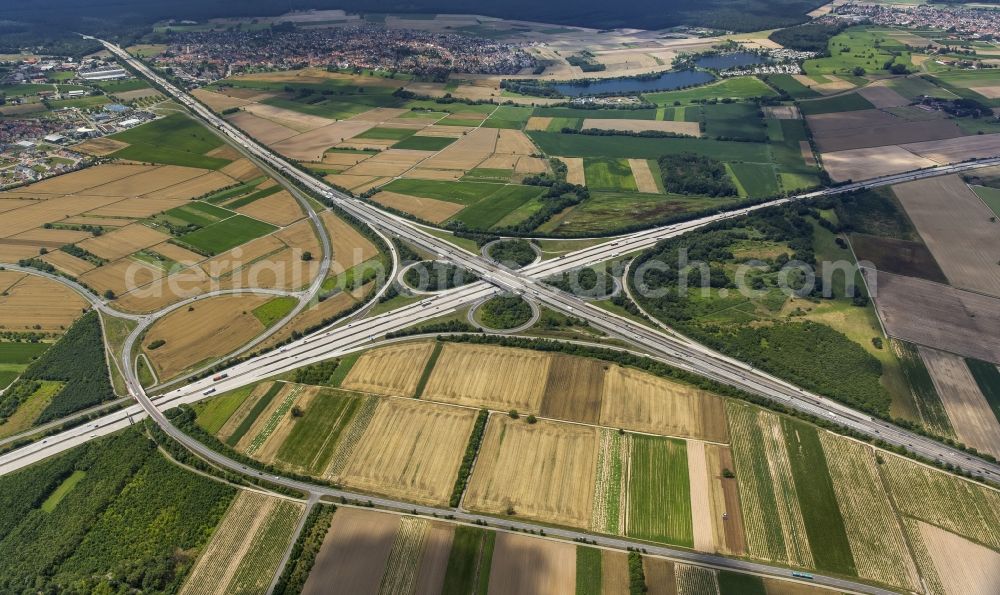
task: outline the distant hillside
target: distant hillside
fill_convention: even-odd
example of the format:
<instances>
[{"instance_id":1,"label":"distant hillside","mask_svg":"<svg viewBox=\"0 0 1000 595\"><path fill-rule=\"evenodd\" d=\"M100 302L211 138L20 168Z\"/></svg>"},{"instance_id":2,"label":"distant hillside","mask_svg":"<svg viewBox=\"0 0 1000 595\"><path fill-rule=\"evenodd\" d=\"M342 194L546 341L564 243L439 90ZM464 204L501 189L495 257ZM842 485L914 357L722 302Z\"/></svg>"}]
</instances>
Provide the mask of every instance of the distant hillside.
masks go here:
<instances>
[{"instance_id":1,"label":"distant hillside","mask_svg":"<svg viewBox=\"0 0 1000 595\"><path fill-rule=\"evenodd\" d=\"M134 29L159 20L171 18L200 20L225 16L263 16L279 14L290 10L342 8L353 12L416 13L447 13L484 14L497 17L602 28L625 27L655 29L687 24L743 31L758 30L791 25L806 20L806 13L823 4L826 0L636 0L626 3L614 3L603 0L551 0L545 3L534 0L503 0L491 3L466 0L286 0L247 0L237 3L221 0L85 0L38 0L31 2L13 3L5 8L3 18L12 21L58 27L52 30L98 32Z\"/></svg>"}]
</instances>

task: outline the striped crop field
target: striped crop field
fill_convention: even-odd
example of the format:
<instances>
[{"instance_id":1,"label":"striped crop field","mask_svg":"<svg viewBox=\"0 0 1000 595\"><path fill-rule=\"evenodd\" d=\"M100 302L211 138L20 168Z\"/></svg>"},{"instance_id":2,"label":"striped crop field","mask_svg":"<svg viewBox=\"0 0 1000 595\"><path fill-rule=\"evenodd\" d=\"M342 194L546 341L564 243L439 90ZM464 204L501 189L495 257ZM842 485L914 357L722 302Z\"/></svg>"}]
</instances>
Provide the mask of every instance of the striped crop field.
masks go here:
<instances>
[{"instance_id":1,"label":"striped crop field","mask_svg":"<svg viewBox=\"0 0 1000 595\"><path fill-rule=\"evenodd\" d=\"M596 473L592 516L590 529L594 531L619 535L623 533L626 525L625 514L627 507L626 473L632 441L631 434L625 434L606 428L601 430Z\"/></svg>"},{"instance_id":2,"label":"striped crop field","mask_svg":"<svg viewBox=\"0 0 1000 595\"><path fill-rule=\"evenodd\" d=\"M693 547L689 476L687 461L686 442L679 440L647 435L633 435L628 477L628 514L626 532L628 536L653 541Z\"/></svg>"},{"instance_id":3,"label":"striped crop field","mask_svg":"<svg viewBox=\"0 0 1000 595\"><path fill-rule=\"evenodd\" d=\"M784 562L799 566L812 567L812 557L797 496L780 421L777 415L743 403L728 401L727 408L734 460L739 487L748 556L759 559Z\"/></svg>"},{"instance_id":4,"label":"striped crop field","mask_svg":"<svg viewBox=\"0 0 1000 595\"><path fill-rule=\"evenodd\" d=\"M391 548L379 589L379 595L392 595L415 592L421 557L431 529L431 521L410 517L403 517Z\"/></svg>"},{"instance_id":5,"label":"striped crop field","mask_svg":"<svg viewBox=\"0 0 1000 595\"><path fill-rule=\"evenodd\" d=\"M853 556L859 577L914 591L918 589L919 580L900 525L883 486L871 447L867 445L822 430L819 434Z\"/></svg>"}]
</instances>

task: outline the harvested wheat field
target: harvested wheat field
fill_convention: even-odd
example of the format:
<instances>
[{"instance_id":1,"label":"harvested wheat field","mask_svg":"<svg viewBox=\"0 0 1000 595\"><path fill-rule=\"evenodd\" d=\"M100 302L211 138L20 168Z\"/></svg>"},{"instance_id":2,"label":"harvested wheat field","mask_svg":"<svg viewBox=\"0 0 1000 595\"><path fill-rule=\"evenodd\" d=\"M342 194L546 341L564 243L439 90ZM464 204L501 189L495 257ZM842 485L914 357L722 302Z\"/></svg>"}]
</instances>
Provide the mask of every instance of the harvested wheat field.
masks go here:
<instances>
[{"instance_id":1,"label":"harvested wheat field","mask_svg":"<svg viewBox=\"0 0 1000 595\"><path fill-rule=\"evenodd\" d=\"M824 95L827 95L849 90L854 88L853 84L847 81L843 80L831 75L823 75L830 82L820 83L805 75L791 75L800 83Z\"/></svg>"},{"instance_id":2,"label":"harvested wheat field","mask_svg":"<svg viewBox=\"0 0 1000 595\"><path fill-rule=\"evenodd\" d=\"M426 151L399 149L387 149L373 156L344 172L349 175L392 176L396 176L410 169L430 155L432 154Z\"/></svg>"},{"instance_id":3,"label":"harvested wheat field","mask_svg":"<svg viewBox=\"0 0 1000 595\"><path fill-rule=\"evenodd\" d=\"M330 165L351 166L355 165L369 158L370 155L362 153L354 153L338 151L329 151L323 155L322 163Z\"/></svg>"},{"instance_id":4,"label":"harvested wheat field","mask_svg":"<svg viewBox=\"0 0 1000 595\"><path fill-rule=\"evenodd\" d=\"M567 165L567 182L572 184L585 185L585 172L583 158L569 157L559 157L558 159Z\"/></svg>"},{"instance_id":5,"label":"harvested wheat field","mask_svg":"<svg viewBox=\"0 0 1000 595\"><path fill-rule=\"evenodd\" d=\"M275 150L289 157L302 161L320 161L328 149L373 127L375 123L352 119L335 122L292 137L287 137L272 145Z\"/></svg>"},{"instance_id":6,"label":"harvested wheat field","mask_svg":"<svg viewBox=\"0 0 1000 595\"><path fill-rule=\"evenodd\" d=\"M876 307L888 334L892 337L954 353L1000 364L1000 338L995 329L1000 328L1000 299L920 279L880 272L876 274L865 268L864 273L870 287L877 281Z\"/></svg>"},{"instance_id":7,"label":"harvested wheat field","mask_svg":"<svg viewBox=\"0 0 1000 595\"><path fill-rule=\"evenodd\" d=\"M291 195L288 191L283 190L275 194L256 200L245 206L235 209L239 212L259 220L281 227L285 227L301 219L305 216L301 206Z\"/></svg>"},{"instance_id":8,"label":"harvested wheat field","mask_svg":"<svg viewBox=\"0 0 1000 595\"><path fill-rule=\"evenodd\" d=\"M208 276L198 267L190 267L169 275L166 279L142 288L117 297L115 303L117 308L127 312L140 313L155 312L175 302L181 298L192 297L205 293L213 288L212 283Z\"/></svg>"},{"instance_id":9,"label":"harvested wheat field","mask_svg":"<svg viewBox=\"0 0 1000 595\"><path fill-rule=\"evenodd\" d=\"M160 268L141 261L128 258L124 258L91 270L81 276L80 280L100 293L110 290L118 297L134 290L139 290L160 279L165 275L164 271Z\"/></svg>"},{"instance_id":10,"label":"harvested wheat field","mask_svg":"<svg viewBox=\"0 0 1000 595\"><path fill-rule=\"evenodd\" d=\"M503 532L498 532L496 536L488 590L491 595L572 595L576 593L576 545L569 543Z\"/></svg>"},{"instance_id":11,"label":"harvested wheat field","mask_svg":"<svg viewBox=\"0 0 1000 595\"><path fill-rule=\"evenodd\" d=\"M252 180L263 175L263 172L254 165L249 159L243 158L238 158L231 163L220 169L219 172L229 176L239 181L243 182Z\"/></svg>"},{"instance_id":12,"label":"harvested wheat field","mask_svg":"<svg viewBox=\"0 0 1000 595\"><path fill-rule=\"evenodd\" d=\"M938 165L933 161L915 154L899 146L891 145L878 147L848 150L821 154L823 165L835 181L862 180Z\"/></svg>"},{"instance_id":13,"label":"harvested wheat field","mask_svg":"<svg viewBox=\"0 0 1000 595\"><path fill-rule=\"evenodd\" d=\"M167 165L157 167L147 171L106 183L102 185L90 188L85 193L90 196L107 196L126 197L142 195L187 181L207 173L204 169Z\"/></svg>"},{"instance_id":14,"label":"harvested wheat field","mask_svg":"<svg viewBox=\"0 0 1000 595\"><path fill-rule=\"evenodd\" d=\"M929 524L919 523L920 535L946 593L961 595L994 595L1000 583L1000 553Z\"/></svg>"},{"instance_id":15,"label":"harvested wheat field","mask_svg":"<svg viewBox=\"0 0 1000 595\"><path fill-rule=\"evenodd\" d=\"M4 290L0 298L0 330L17 331L37 331L57 333L64 331L89 307L89 303L81 296L71 289L60 283L33 275L10 272L3 275L2 282Z\"/></svg>"},{"instance_id":16,"label":"harvested wheat field","mask_svg":"<svg viewBox=\"0 0 1000 595\"><path fill-rule=\"evenodd\" d=\"M415 395L418 382L436 345L432 342L418 342L380 348L365 352L355 363L342 383L343 388L356 391L410 397Z\"/></svg>"},{"instance_id":17,"label":"harvested wheat field","mask_svg":"<svg viewBox=\"0 0 1000 595\"><path fill-rule=\"evenodd\" d=\"M601 558L601 581L598 592L604 595L629 595L629 574L627 553L609 550L600 550Z\"/></svg>"},{"instance_id":18,"label":"harvested wheat field","mask_svg":"<svg viewBox=\"0 0 1000 595\"><path fill-rule=\"evenodd\" d=\"M185 204L188 200L182 199L158 199L136 198L127 198L87 212L89 216L120 218L135 219L145 218Z\"/></svg>"},{"instance_id":19,"label":"harvested wheat field","mask_svg":"<svg viewBox=\"0 0 1000 595\"><path fill-rule=\"evenodd\" d=\"M43 200L39 200L14 211L9 211L0 218L0 237L7 237L43 226L45 223L58 222L65 218L76 216L82 213L119 201L120 197L75 196L58 196Z\"/></svg>"},{"instance_id":20,"label":"harvested wheat field","mask_svg":"<svg viewBox=\"0 0 1000 595\"><path fill-rule=\"evenodd\" d=\"M952 286L1000 297L1000 268L996 264L1000 251L1000 234L996 234L996 224L991 222L993 212L964 182L959 175L948 175L896 185L893 191Z\"/></svg>"},{"instance_id":21,"label":"harvested wheat field","mask_svg":"<svg viewBox=\"0 0 1000 595\"><path fill-rule=\"evenodd\" d=\"M166 242L151 246L151 250L176 262L182 265L190 266L204 260L203 256L172 243Z\"/></svg>"},{"instance_id":22,"label":"harvested wheat field","mask_svg":"<svg viewBox=\"0 0 1000 595\"><path fill-rule=\"evenodd\" d=\"M100 157L109 155L128 146L128 144L111 138L103 137L88 140L73 146L72 150Z\"/></svg>"},{"instance_id":23,"label":"harvested wheat field","mask_svg":"<svg viewBox=\"0 0 1000 595\"><path fill-rule=\"evenodd\" d=\"M659 193L660 191L649 165L648 161L644 159L629 159L628 161L639 192L652 194Z\"/></svg>"},{"instance_id":24,"label":"harvested wheat field","mask_svg":"<svg viewBox=\"0 0 1000 595\"><path fill-rule=\"evenodd\" d=\"M262 103L245 106L245 110L255 115L282 125L300 132L307 132L331 124L332 120L325 118Z\"/></svg>"},{"instance_id":25,"label":"harvested wheat field","mask_svg":"<svg viewBox=\"0 0 1000 595\"><path fill-rule=\"evenodd\" d=\"M295 501L245 490L241 490L230 506L228 511L193 567L180 592L192 595L220 595L231 593L263 594L267 592L274 574L279 572L284 552L291 540L294 528L304 509L303 505Z\"/></svg>"},{"instance_id":26,"label":"harvested wheat field","mask_svg":"<svg viewBox=\"0 0 1000 595\"><path fill-rule=\"evenodd\" d=\"M521 156L518 159L514 169L516 174L522 174L526 175L546 173L549 169L549 165L546 159L537 157Z\"/></svg>"},{"instance_id":27,"label":"harvested wheat field","mask_svg":"<svg viewBox=\"0 0 1000 595\"><path fill-rule=\"evenodd\" d=\"M54 229L37 228L13 236L9 241L28 243L35 245L45 246L50 249L57 248L67 244L71 244L93 236L90 232L65 229Z\"/></svg>"},{"instance_id":28,"label":"harvested wheat field","mask_svg":"<svg viewBox=\"0 0 1000 595\"><path fill-rule=\"evenodd\" d=\"M171 236L140 224L133 224L105 234L99 237L91 238L79 243L78 246L102 258L109 260L116 260L140 250L169 240Z\"/></svg>"},{"instance_id":29,"label":"harvested wheat field","mask_svg":"<svg viewBox=\"0 0 1000 595\"><path fill-rule=\"evenodd\" d=\"M654 131L659 132L664 132L697 137L701 134L698 122L690 122L647 120L613 119L594 119L588 118L583 120L582 129L614 130L632 132Z\"/></svg>"},{"instance_id":30,"label":"harvested wheat field","mask_svg":"<svg viewBox=\"0 0 1000 595\"><path fill-rule=\"evenodd\" d=\"M539 152L537 148L528 136L524 132L517 130L500 129L497 141L495 153L500 154L533 155Z\"/></svg>"},{"instance_id":31,"label":"harvested wheat field","mask_svg":"<svg viewBox=\"0 0 1000 595\"><path fill-rule=\"evenodd\" d=\"M379 587L401 519L399 515L351 508L339 508L333 516L333 520L302 591L302 595L325 595L331 593L341 593L345 595L378 593Z\"/></svg>"},{"instance_id":32,"label":"harvested wheat field","mask_svg":"<svg viewBox=\"0 0 1000 595\"><path fill-rule=\"evenodd\" d=\"M379 252L378 248L368 239L352 226L329 211L325 211L320 216L324 226L329 234L332 246L334 263L333 272L337 272L337 267L346 270L371 259L377 256Z\"/></svg>"},{"instance_id":33,"label":"harvested wheat field","mask_svg":"<svg viewBox=\"0 0 1000 595\"><path fill-rule=\"evenodd\" d=\"M420 168L418 167L405 172L401 177L405 179L443 180L448 181L456 181L461 179L466 173L461 170L437 170Z\"/></svg>"},{"instance_id":34,"label":"harvested wheat field","mask_svg":"<svg viewBox=\"0 0 1000 595\"><path fill-rule=\"evenodd\" d=\"M35 195L80 193L84 193L85 190L106 184L110 182L156 169L155 166L115 164L105 164L76 171L71 173L53 177L31 185L30 192Z\"/></svg>"},{"instance_id":35,"label":"harvested wheat field","mask_svg":"<svg viewBox=\"0 0 1000 595\"><path fill-rule=\"evenodd\" d=\"M271 121L240 110L237 114L227 116L227 120L254 138L270 146L299 134L296 130L281 125Z\"/></svg>"},{"instance_id":36,"label":"harvested wheat field","mask_svg":"<svg viewBox=\"0 0 1000 595\"><path fill-rule=\"evenodd\" d=\"M190 179L143 195L144 199L191 199L203 196L222 188L232 186L236 181L232 177L217 171L211 171Z\"/></svg>"},{"instance_id":37,"label":"harvested wheat field","mask_svg":"<svg viewBox=\"0 0 1000 595\"><path fill-rule=\"evenodd\" d=\"M420 219L434 223L441 223L465 208L465 205L434 199L410 196L389 191L380 191L371 198L375 201L385 206L408 213Z\"/></svg>"},{"instance_id":38,"label":"harvested wheat field","mask_svg":"<svg viewBox=\"0 0 1000 595\"><path fill-rule=\"evenodd\" d=\"M266 256L273 255L285 249L286 245L273 234L253 240L202 262L200 268L207 274L213 278L219 278L261 259Z\"/></svg>"},{"instance_id":39,"label":"harvested wheat field","mask_svg":"<svg viewBox=\"0 0 1000 595\"><path fill-rule=\"evenodd\" d=\"M732 472L735 467L731 451L729 447L712 444L704 444L709 482L709 501L713 525L713 542L717 551L729 555L744 556L746 551L746 542L743 526L743 517L740 505L738 478L725 476L725 470Z\"/></svg>"},{"instance_id":40,"label":"harvested wheat field","mask_svg":"<svg viewBox=\"0 0 1000 595\"><path fill-rule=\"evenodd\" d=\"M465 507L491 514L506 514L513 511L517 516L562 525L587 528L590 523L594 492L594 475L600 436L596 428L542 420L532 424L501 414L492 414L463 503Z\"/></svg>"},{"instance_id":41,"label":"harvested wheat field","mask_svg":"<svg viewBox=\"0 0 1000 595\"><path fill-rule=\"evenodd\" d=\"M918 590L920 583L916 567L910 555L903 532L887 495L884 490L872 448L865 444L821 430L819 435L832 480L838 505L842 515L852 554L860 577L912 591Z\"/></svg>"},{"instance_id":42,"label":"harvested wheat field","mask_svg":"<svg viewBox=\"0 0 1000 595\"><path fill-rule=\"evenodd\" d=\"M339 482L351 488L428 505L442 505L448 503L476 416L475 410L398 399L385 399L380 402L360 442L365 447L355 451L341 474L337 476Z\"/></svg>"},{"instance_id":43,"label":"harvested wheat field","mask_svg":"<svg viewBox=\"0 0 1000 595\"><path fill-rule=\"evenodd\" d=\"M221 112L227 109L243 107L251 102L200 88L192 90L191 94L197 99L203 103L212 110L216 112Z\"/></svg>"},{"instance_id":44,"label":"harvested wheat field","mask_svg":"<svg viewBox=\"0 0 1000 595\"><path fill-rule=\"evenodd\" d=\"M91 262L78 258L60 250L50 252L40 259L51 264L56 267L59 271L74 277L78 277L96 267Z\"/></svg>"},{"instance_id":45,"label":"harvested wheat field","mask_svg":"<svg viewBox=\"0 0 1000 595\"><path fill-rule=\"evenodd\" d=\"M695 550L705 552L715 552L715 545L713 535L713 518L710 505L710 494L709 475L705 443L693 440L687 442L688 475L690 483L690 494L692 518L693 540L693 546Z\"/></svg>"},{"instance_id":46,"label":"harvested wheat field","mask_svg":"<svg viewBox=\"0 0 1000 595\"><path fill-rule=\"evenodd\" d=\"M422 163L423 167L433 169L454 169L467 170L473 168L495 152L496 144L499 134L498 129L476 128L470 132Z\"/></svg>"},{"instance_id":47,"label":"harvested wheat field","mask_svg":"<svg viewBox=\"0 0 1000 595\"><path fill-rule=\"evenodd\" d=\"M674 563L668 560L646 556L642 556L642 564L649 595L677 595L677 589Z\"/></svg>"},{"instance_id":48,"label":"harvested wheat field","mask_svg":"<svg viewBox=\"0 0 1000 595\"><path fill-rule=\"evenodd\" d=\"M1000 424L963 358L959 356L925 347L918 347L919 354L930 375L937 393L944 407L958 440L984 453L1000 457Z\"/></svg>"},{"instance_id":49,"label":"harvested wheat field","mask_svg":"<svg viewBox=\"0 0 1000 595\"><path fill-rule=\"evenodd\" d=\"M549 117L543 117L531 116L528 120L525 126L525 130L530 131L546 131L551 123L553 118Z\"/></svg>"},{"instance_id":50,"label":"harvested wheat field","mask_svg":"<svg viewBox=\"0 0 1000 595\"><path fill-rule=\"evenodd\" d=\"M599 423L605 372L610 364L594 359L563 355L553 355L549 369L542 403L540 409L540 415L551 418L593 424Z\"/></svg>"},{"instance_id":51,"label":"harvested wheat field","mask_svg":"<svg viewBox=\"0 0 1000 595\"><path fill-rule=\"evenodd\" d=\"M270 296L236 295L210 298L196 303L192 309L180 308L160 319L150 327L146 336L145 345L161 340L166 342L156 350L145 350L160 380L170 379L189 367L224 356L246 343L263 331L264 327L251 311L268 300Z\"/></svg>"},{"instance_id":52,"label":"harvested wheat field","mask_svg":"<svg viewBox=\"0 0 1000 595\"><path fill-rule=\"evenodd\" d=\"M728 442L725 403L721 397L698 389L656 377L646 373L615 365L610 368L605 379L600 421L601 425L663 435L696 438L718 442Z\"/></svg>"},{"instance_id":53,"label":"harvested wheat field","mask_svg":"<svg viewBox=\"0 0 1000 595\"><path fill-rule=\"evenodd\" d=\"M450 343L443 345L440 355L423 393L424 398L463 405L503 410L515 409L524 413L538 413L546 385L551 359L550 355L536 351L480 345L467 345Z\"/></svg>"}]
</instances>

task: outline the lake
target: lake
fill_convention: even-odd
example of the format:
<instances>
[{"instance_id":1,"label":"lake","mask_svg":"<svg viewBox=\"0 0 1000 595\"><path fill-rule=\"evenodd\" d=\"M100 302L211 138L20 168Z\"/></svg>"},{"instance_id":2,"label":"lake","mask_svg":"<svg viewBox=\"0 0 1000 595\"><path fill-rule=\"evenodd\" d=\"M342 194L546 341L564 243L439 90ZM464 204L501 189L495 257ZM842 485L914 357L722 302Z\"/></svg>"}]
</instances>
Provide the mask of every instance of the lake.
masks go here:
<instances>
[{"instance_id":1,"label":"lake","mask_svg":"<svg viewBox=\"0 0 1000 595\"><path fill-rule=\"evenodd\" d=\"M719 70L724 70L764 63L766 60L761 56L754 53L746 52L733 52L733 53L705 56L695 59L694 62L698 67Z\"/></svg>"},{"instance_id":2,"label":"lake","mask_svg":"<svg viewBox=\"0 0 1000 595\"><path fill-rule=\"evenodd\" d=\"M591 81L587 83L580 83L576 84L562 83L555 84L552 86L565 96L576 97L591 95L612 94L621 95L660 91L667 91L710 82L715 78L712 74L702 71L687 70L665 72L654 78L638 78L634 77Z\"/></svg>"}]
</instances>

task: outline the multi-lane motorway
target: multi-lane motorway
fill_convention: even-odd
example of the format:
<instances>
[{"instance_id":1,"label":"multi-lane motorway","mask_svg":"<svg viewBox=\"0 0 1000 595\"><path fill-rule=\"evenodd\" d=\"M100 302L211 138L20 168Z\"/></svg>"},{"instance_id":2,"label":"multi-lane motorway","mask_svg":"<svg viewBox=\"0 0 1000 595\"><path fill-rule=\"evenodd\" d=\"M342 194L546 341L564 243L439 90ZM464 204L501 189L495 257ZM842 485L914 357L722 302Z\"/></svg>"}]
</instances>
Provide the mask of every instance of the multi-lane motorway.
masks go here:
<instances>
[{"instance_id":1,"label":"multi-lane motorway","mask_svg":"<svg viewBox=\"0 0 1000 595\"><path fill-rule=\"evenodd\" d=\"M1000 164L1000 157L903 173L772 201L694 220L635 233L514 271L460 249L400 217L385 212L365 202L341 194L278 157L111 43L101 43L143 76L150 79L246 153L269 166L272 170L323 196L357 218L386 233L393 234L479 275L484 281L448 291L379 316L350 322L309 336L277 350L229 367L223 380L204 379L149 399L132 374L127 374L130 392L140 403L1 456L0 474L5 474L104 434L112 433L150 414L169 433L216 464L245 472L239 464L213 452L173 428L159 411L263 380L276 374L369 347L381 336L457 310L502 291L512 291L557 310L586 320L593 326L634 345L636 350L675 366L770 399L905 448L930 459L938 459L1000 483L1000 467L810 393L678 335L661 332L597 308L580 299L541 283L541 279L650 247L657 242L729 218L740 217L757 210L796 201ZM322 489L339 496L345 493L280 478L270 480L312 493ZM787 571L764 566L758 571L787 577ZM858 589L857 583L836 584L837 579L829 579L832 587ZM413 505L388 501L378 503L412 509ZM728 565L737 561L712 556Z\"/></svg>"}]
</instances>

